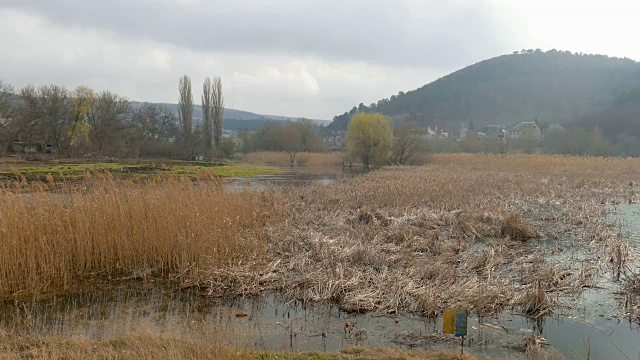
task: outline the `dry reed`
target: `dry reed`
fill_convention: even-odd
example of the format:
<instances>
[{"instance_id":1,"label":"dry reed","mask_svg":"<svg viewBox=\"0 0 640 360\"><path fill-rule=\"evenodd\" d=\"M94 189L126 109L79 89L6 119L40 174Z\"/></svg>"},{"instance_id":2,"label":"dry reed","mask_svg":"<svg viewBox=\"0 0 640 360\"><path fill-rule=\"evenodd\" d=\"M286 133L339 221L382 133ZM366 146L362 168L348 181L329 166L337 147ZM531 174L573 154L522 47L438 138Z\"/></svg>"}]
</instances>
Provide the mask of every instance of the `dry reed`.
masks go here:
<instances>
[{"instance_id":1,"label":"dry reed","mask_svg":"<svg viewBox=\"0 0 640 360\"><path fill-rule=\"evenodd\" d=\"M26 297L49 292L63 292L80 284L86 277L105 279L155 277L175 279L191 285L198 285L196 275L203 267L208 270L222 268L241 262L249 262L264 257L267 249L263 224L275 221L279 213L271 193L226 193L216 181L206 181L195 183L185 178L158 179L139 184L115 180L107 173L96 173L87 177L85 184L78 186L60 186L53 184L34 193L24 194L6 189L0 191L0 241L3 249L0 254L0 297Z\"/></svg>"},{"instance_id":2,"label":"dry reed","mask_svg":"<svg viewBox=\"0 0 640 360\"><path fill-rule=\"evenodd\" d=\"M433 164L416 168L403 167L383 169L359 178L342 181L330 186L317 186L285 192L282 196L288 210L287 222L269 227L269 265L259 267L248 264L227 270L237 275L233 284L244 284L236 289L243 294L275 289L297 298L314 301L331 301L352 312L376 311L386 313L402 311L437 317L447 307L461 307L475 310L479 313L495 313L507 307L519 308L525 315L538 316L551 312L558 296L574 294L589 286L595 266L583 262L559 260L555 262L545 260L545 248L530 239L537 237L570 240L578 246L598 248L592 239L599 234L604 242L611 242L613 234L598 233L605 211L603 204L638 201L638 191L628 188L630 179L640 174L640 160L531 156L433 155ZM217 295L232 293L236 287L215 276L210 276L210 293Z\"/></svg>"},{"instance_id":3,"label":"dry reed","mask_svg":"<svg viewBox=\"0 0 640 360\"><path fill-rule=\"evenodd\" d=\"M333 353L307 352L296 353L280 352L252 351L225 346L209 341L200 341L179 337L139 334L103 341L97 341L82 337L67 339L55 337L19 337L0 333L0 359L7 360L33 358L50 360L65 359L69 360L100 359L172 359L209 359L232 360L252 360L265 359L298 360L310 359L325 360L406 360L413 359L436 360L456 360L461 358L458 353L438 352L430 352L392 348L367 349L356 347L349 347L339 352ZM466 355L465 359L477 359L473 356Z\"/></svg>"},{"instance_id":4,"label":"dry reed","mask_svg":"<svg viewBox=\"0 0 640 360\"><path fill-rule=\"evenodd\" d=\"M565 237L584 247L601 248L602 260L623 265L625 256L622 246L615 246L615 234L603 231L604 204L640 201L639 191L628 184L640 175L640 160L529 156L433 155L432 164L424 167L393 167L331 185L281 191L228 193L215 184L176 179L138 184L113 181L108 175L90 181L85 189L44 191L21 195L7 188L0 195L0 233L5 250L0 255L0 276L2 296L31 295L42 291L68 289L87 276L101 276L112 279L151 276L177 279L185 286L207 286L211 295L255 294L265 290L278 290L293 297L315 301L333 301L348 311L412 312L435 317L446 307L464 307L482 313L494 313L511 306L533 315L551 311L556 296L578 292L589 283L592 269L574 261L566 264L545 262L544 250L530 238L538 235L550 239Z\"/></svg>"}]
</instances>

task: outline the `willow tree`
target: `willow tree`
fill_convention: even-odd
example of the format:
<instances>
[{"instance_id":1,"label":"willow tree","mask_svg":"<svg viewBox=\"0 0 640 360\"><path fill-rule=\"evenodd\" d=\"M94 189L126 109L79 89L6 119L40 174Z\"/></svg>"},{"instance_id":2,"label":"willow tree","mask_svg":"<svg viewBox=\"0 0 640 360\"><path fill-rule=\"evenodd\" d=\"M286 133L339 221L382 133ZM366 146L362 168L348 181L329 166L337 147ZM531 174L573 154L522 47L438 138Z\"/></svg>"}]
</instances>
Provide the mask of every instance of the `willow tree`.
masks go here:
<instances>
[{"instance_id":1,"label":"willow tree","mask_svg":"<svg viewBox=\"0 0 640 360\"><path fill-rule=\"evenodd\" d=\"M215 143L216 147L220 147L221 143L223 128L224 100L224 97L222 91L222 82L220 76L215 76L213 82L212 92L213 98L213 114L214 136Z\"/></svg>"},{"instance_id":2,"label":"willow tree","mask_svg":"<svg viewBox=\"0 0 640 360\"><path fill-rule=\"evenodd\" d=\"M390 149L392 144L393 136L389 119L384 115L377 113L364 113L360 112L355 114L349 123L346 135L347 148L349 153L354 157L361 159L365 169L369 170L371 163L383 163L388 158Z\"/></svg>"},{"instance_id":3,"label":"willow tree","mask_svg":"<svg viewBox=\"0 0 640 360\"><path fill-rule=\"evenodd\" d=\"M182 137L183 155L187 157L191 156L192 146L192 132L193 102L191 79L185 74L179 81L179 118L182 129Z\"/></svg>"},{"instance_id":4,"label":"willow tree","mask_svg":"<svg viewBox=\"0 0 640 360\"><path fill-rule=\"evenodd\" d=\"M92 126L89 120L95 101L95 94L93 90L84 86L79 86L71 95L69 99L70 111L70 117L64 140L64 149L66 150L67 156L71 156L72 147L89 144L89 136Z\"/></svg>"},{"instance_id":5,"label":"willow tree","mask_svg":"<svg viewBox=\"0 0 640 360\"><path fill-rule=\"evenodd\" d=\"M213 126L215 109L214 108L213 93L214 91L213 84L208 76L203 83L203 91L201 101L202 110L203 114L203 124L205 136L205 140L206 148L207 152L211 153L213 149Z\"/></svg>"}]
</instances>

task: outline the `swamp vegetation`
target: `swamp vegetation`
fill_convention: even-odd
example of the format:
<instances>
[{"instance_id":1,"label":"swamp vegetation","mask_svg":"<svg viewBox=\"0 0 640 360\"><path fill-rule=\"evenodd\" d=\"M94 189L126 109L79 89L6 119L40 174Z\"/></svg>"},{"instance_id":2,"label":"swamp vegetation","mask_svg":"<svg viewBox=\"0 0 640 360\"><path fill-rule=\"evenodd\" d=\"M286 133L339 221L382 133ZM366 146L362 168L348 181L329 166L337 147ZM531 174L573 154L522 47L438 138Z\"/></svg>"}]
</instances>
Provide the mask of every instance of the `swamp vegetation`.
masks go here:
<instances>
[{"instance_id":1,"label":"swamp vegetation","mask_svg":"<svg viewBox=\"0 0 640 360\"><path fill-rule=\"evenodd\" d=\"M567 298L598 286L595 278L606 273L624 286L619 312L633 322L640 322L640 292L635 268L628 262L629 252L623 234L605 220L607 205L640 203L640 161L636 159L583 158L551 156L434 155L426 167L391 167L331 184L295 188L229 192L216 177L201 177L196 181L179 175L136 182L111 176L108 172L87 172L81 181L62 185L47 177L44 182L16 181L6 183L0 194L0 230L4 251L0 253L0 297L11 302L59 296L98 287L106 288L124 281L167 282L213 297L251 296L271 292L306 302L329 302L350 313L410 314L423 317L437 317L447 308L465 308L478 315L491 315L509 309L535 319L572 305ZM44 351L70 339L24 339L27 351ZM80 345L111 350L115 343L86 341ZM16 350L16 339L7 338L0 346L1 351ZM563 256L569 246L589 255L579 258ZM521 351L532 352L540 342L534 336ZM19 190L26 186L40 190L26 194Z\"/></svg>"}]
</instances>

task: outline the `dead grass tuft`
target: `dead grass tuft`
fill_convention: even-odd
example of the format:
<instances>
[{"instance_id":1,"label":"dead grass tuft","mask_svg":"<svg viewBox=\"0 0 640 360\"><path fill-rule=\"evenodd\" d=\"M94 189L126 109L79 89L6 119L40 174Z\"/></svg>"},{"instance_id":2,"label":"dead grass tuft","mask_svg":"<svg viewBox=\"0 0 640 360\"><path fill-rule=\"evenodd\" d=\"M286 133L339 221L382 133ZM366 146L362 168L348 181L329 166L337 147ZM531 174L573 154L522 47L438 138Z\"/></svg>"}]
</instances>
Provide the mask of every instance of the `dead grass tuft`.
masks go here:
<instances>
[{"instance_id":1,"label":"dead grass tuft","mask_svg":"<svg viewBox=\"0 0 640 360\"><path fill-rule=\"evenodd\" d=\"M500 236L504 237L508 237L513 240L518 240L523 241L537 237L538 235L537 231L525 220L523 219L521 215L517 213L513 213L504 219L500 228Z\"/></svg>"},{"instance_id":2,"label":"dead grass tuft","mask_svg":"<svg viewBox=\"0 0 640 360\"><path fill-rule=\"evenodd\" d=\"M523 314L536 318L541 317L551 312L552 312L552 304L541 279L540 279L529 285L525 292L513 301L513 305L519 306Z\"/></svg>"}]
</instances>

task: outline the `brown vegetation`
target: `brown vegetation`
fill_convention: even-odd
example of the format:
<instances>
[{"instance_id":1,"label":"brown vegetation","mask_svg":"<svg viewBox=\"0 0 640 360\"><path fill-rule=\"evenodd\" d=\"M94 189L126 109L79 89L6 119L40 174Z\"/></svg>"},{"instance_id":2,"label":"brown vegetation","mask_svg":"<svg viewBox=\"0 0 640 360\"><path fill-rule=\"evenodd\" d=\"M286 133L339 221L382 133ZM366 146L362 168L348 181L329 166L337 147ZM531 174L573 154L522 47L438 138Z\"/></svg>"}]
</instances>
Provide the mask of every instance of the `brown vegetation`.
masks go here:
<instances>
[{"instance_id":1,"label":"brown vegetation","mask_svg":"<svg viewBox=\"0 0 640 360\"><path fill-rule=\"evenodd\" d=\"M69 186L52 183L41 185L38 192L26 194L11 191L18 183L0 191L0 231L3 250L0 255L0 296L26 297L51 291L61 292L79 285L88 277L98 277L115 281L119 278L148 277L172 278L190 284L197 284L195 274L203 267L208 270L226 267L264 257L266 250L264 224L275 220L279 213L271 193L226 193L215 179L195 183L185 178L157 179L138 184L115 180L107 173L88 175L83 185Z\"/></svg>"},{"instance_id":2,"label":"brown vegetation","mask_svg":"<svg viewBox=\"0 0 640 360\"><path fill-rule=\"evenodd\" d=\"M82 337L67 339L55 337L18 337L7 334L0 333L0 358L9 360L31 358L52 360L57 359L125 359L209 359L232 360L257 360L261 359L286 360L303 360L307 359L322 360L406 360L413 359L436 360L452 360L461 359L459 354L440 352L427 352L416 350L411 351L400 349L387 349L383 348L372 350L356 347L347 348L337 353L304 352L300 353L274 352L262 352L235 349L218 345L209 341L197 341L179 337L157 336L141 334L104 341L97 341ZM465 355L465 359L477 359L473 356Z\"/></svg>"},{"instance_id":3,"label":"brown vegetation","mask_svg":"<svg viewBox=\"0 0 640 360\"><path fill-rule=\"evenodd\" d=\"M601 261L622 264L626 255L622 248L614 246L618 238L601 222L605 203L637 202L640 198L629 182L640 174L639 160L523 156L433 155L432 164L425 167L393 167L331 185L281 191L230 193L213 184L176 179L138 184L114 181L108 175L87 181L86 186L19 196L5 189L0 197L0 230L4 244L0 259L0 278L3 296L27 296L50 290L65 291L79 284L86 277L102 276L113 281L123 278L154 276L177 280L184 286L206 286L212 295L250 294L276 289L291 297L315 301L333 301L348 311L412 312L435 317L446 307L463 307L490 314L510 306L535 317L552 310L557 295L574 293L589 285L596 263L550 261L532 237L572 239L580 245L600 249Z\"/></svg>"},{"instance_id":4,"label":"brown vegetation","mask_svg":"<svg viewBox=\"0 0 640 360\"><path fill-rule=\"evenodd\" d=\"M509 238L515 240L526 240L534 238L538 236L537 232L535 230L527 221L523 219L521 215L517 213L515 213L506 217L502 222L500 230L500 236Z\"/></svg>"},{"instance_id":5,"label":"brown vegetation","mask_svg":"<svg viewBox=\"0 0 640 360\"><path fill-rule=\"evenodd\" d=\"M598 261L584 263L545 259L544 248L524 241L540 235L552 240L562 237L587 247L604 248L615 239L615 234L602 231L603 204L638 201L638 192L628 187L628 180L638 174L639 160L584 159L542 156L519 156L507 157L463 155L434 155L433 164L426 167L384 169L357 179L343 181L331 186L319 186L288 192L284 196L289 220L270 229L270 263L257 269L245 266L232 270L243 293L276 289L295 297L315 301L334 301L347 311L413 312L435 317L446 307L467 307L482 313L494 313L506 307L514 307L529 315L539 316L551 312L556 296L575 293L590 285L591 276ZM222 294L234 288L212 276L211 294ZM609 258L607 251L601 251L601 263ZM585 181L589 186L575 186Z\"/></svg>"}]
</instances>

